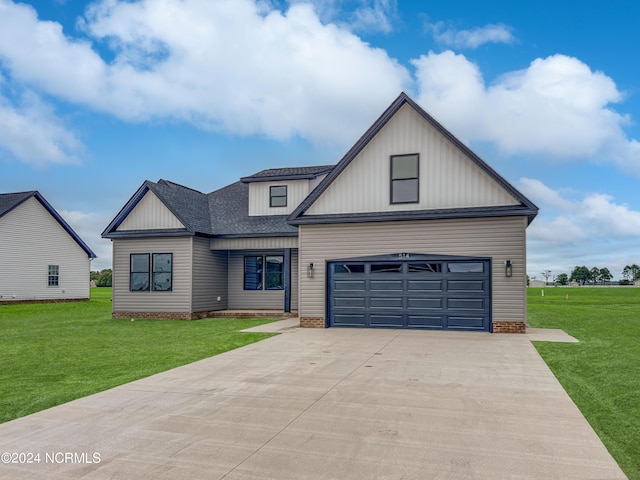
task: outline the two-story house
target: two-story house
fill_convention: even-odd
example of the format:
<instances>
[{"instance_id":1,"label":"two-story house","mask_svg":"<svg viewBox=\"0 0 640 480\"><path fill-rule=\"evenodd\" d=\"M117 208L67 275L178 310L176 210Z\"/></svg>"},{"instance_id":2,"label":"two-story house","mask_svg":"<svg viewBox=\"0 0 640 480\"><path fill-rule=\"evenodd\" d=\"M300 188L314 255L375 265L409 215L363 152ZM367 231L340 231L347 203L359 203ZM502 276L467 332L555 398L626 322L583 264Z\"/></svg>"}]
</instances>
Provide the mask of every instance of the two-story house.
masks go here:
<instances>
[{"instance_id":1,"label":"two-story house","mask_svg":"<svg viewBox=\"0 0 640 480\"><path fill-rule=\"evenodd\" d=\"M114 276L113 315L117 317L200 319L220 310L260 310L297 311L301 326L320 327L333 326L447 329L524 332L526 317L526 228L536 215L538 208L408 97L403 92L336 165L263 170L207 195L168 181L144 182L102 234L113 241Z\"/></svg>"}]
</instances>

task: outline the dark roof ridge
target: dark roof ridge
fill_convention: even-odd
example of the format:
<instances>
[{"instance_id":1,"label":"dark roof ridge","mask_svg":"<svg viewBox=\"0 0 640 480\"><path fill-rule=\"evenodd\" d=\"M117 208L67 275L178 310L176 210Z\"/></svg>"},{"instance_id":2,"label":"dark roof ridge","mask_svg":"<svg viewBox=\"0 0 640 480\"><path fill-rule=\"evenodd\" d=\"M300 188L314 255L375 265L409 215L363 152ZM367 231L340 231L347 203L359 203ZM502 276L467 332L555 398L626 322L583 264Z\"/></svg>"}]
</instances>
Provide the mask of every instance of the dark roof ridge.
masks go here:
<instances>
[{"instance_id":1,"label":"dark roof ridge","mask_svg":"<svg viewBox=\"0 0 640 480\"><path fill-rule=\"evenodd\" d=\"M318 165L316 166L309 166L287 167L274 168L264 169L251 175L239 178L241 182L245 183L275 181L285 180L289 179L293 180L302 179L313 179L320 175L327 173L332 170L335 165Z\"/></svg>"},{"instance_id":2,"label":"dark roof ridge","mask_svg":"<svg viewBox=\"0 0 640 480\"><path fill-rule=\"evenodd\" d=\"M202 192L192 188L169 180L164 179L160 179L155 183L173 187L177 187L189 190L199 194L206 195L206 194Z\"/></svg>"}]
</instances>

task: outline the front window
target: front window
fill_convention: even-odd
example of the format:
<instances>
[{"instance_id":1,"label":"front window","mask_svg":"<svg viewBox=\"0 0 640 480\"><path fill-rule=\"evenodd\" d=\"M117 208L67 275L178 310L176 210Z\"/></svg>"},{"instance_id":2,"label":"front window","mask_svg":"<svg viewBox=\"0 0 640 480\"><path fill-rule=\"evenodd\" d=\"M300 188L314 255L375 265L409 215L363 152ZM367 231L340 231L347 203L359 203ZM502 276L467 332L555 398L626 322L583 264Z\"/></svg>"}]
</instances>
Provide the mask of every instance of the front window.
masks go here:
<instances>
[{"instance_id":1,"label":"front window","mask_svg":"<svg viewBox=\"0 0 640 480\"><path fill-rule=\"evenodd\" d=\"M409 155L401 155L391 156L391 203L417 203L419 200L419 154L411 154Z\"/></svg>"},{"instance_id":2,"label":"front window","mask_svg":"<svg viewBox=\"0 0 640 480\"><path fill-rule=\"evenodd\" d=\"M266 256L265 288L268 290L281 290L284 288L283 273L283 264L284 260L282 256Z\"/></svg>"},{"instance_id":3,"label":"front window","mask_svg":"<svg viewBox=\"0 0 640 480\"><path fill-rule=\"evenodd\" d=\"M138 253L130 255L130 291L134 292L155 291L172 291L173 253Z\"/></svg>"},{"instance_id":4,"label":"front window","mask_svg":"<svg viewBox=\"0 0 640 480\"><path fill-rule=\"evenodd\" d=\"M244 256L244 290L262 290L263 288L262 278L263 274L263 256Z\"/></svg>"},{"instance_id":5,"label":"front window","mask_svg":"<svg viewBox=\"0 0 640 480\"><path fill-rule=\"evenodd\" d=\"M48 286L51 287L58 287L59 285L59 265L49 265L48 268Z\"/></svg>"},{"instance_id":6,"label":"front window","mask_svg":"<svg viewBox=\"0 0 640 480\"><path fill-rule=\"evenodd\" d=\"M281 186L270 186L270 207L287 207L287 185Z\"/></svg>"},{"instance_id":7,"label":"front window","mask_svg":"<svg viewBox=\"0 0 640 480\"><path fill-rule=\"evenodd\" d=\"M280 290L284 289L284 256L244 256L244 290Z\"/></svg>"},{"instance_id":8,"label":"front window","mask_svg":"<svg viewBox=\"0 0 640 480\"><path fill-rule=\"evenodd\" d=\"M149 280L150 274L150 255L145 253L146 254L131 254L130 259L130 291L150 291L150 286Z\"/></svg>"},{"instance_id":9,"label":"front window","mask_svg":"<svg viewBox=\"0 0 640 480\"><path fill-rule=\"evenodd\" d=\"M153 291L172 291L172 253L153 253Z\"/></svg>"}]
</instances>

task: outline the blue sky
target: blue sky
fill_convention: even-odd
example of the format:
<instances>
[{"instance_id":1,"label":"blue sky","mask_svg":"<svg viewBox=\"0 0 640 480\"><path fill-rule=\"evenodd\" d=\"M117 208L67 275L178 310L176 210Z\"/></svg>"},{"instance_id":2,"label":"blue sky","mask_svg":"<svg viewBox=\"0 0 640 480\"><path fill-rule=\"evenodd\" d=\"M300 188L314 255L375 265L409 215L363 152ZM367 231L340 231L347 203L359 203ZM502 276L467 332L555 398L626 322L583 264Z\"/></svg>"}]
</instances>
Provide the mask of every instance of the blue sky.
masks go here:
<instances>
[{"instance_id":1,"label":"blue sky","mask_svg":"<svg viewBox=\"0 0 640 480\"><path fill-rule=\"evenodd\" d=\"M335 163L401 91L405 91L542 209L528 231L528 274L540 278L543 270L568 273L576 265L608 267L618 279L625 264L640 263L640 67L637 60L640 3L633 1L489 1L407 2L388 0L273 1L265 0L104 0L96 1L64 0L16 2L0 0L0 192L39 190L99 255L91 269L111 267L110 243L98 235L145 179L165 178L207 193L264 168Z\"/></svg>"}]
</instances>

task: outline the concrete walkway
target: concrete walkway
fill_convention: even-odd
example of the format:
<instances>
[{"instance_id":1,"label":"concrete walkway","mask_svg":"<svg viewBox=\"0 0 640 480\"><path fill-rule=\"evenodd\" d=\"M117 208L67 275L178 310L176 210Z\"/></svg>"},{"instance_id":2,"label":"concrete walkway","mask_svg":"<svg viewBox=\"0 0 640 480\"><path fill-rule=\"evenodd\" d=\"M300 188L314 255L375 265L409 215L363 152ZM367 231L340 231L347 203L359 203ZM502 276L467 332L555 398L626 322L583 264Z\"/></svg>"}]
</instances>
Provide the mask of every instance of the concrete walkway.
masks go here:
<instances>
[{"instance_id":1,"label":"concrete walkway","mask_svg":"<svg viewBox=\"0 0 640 480\"><path fill-rule=\"evenodd\" d=\"M484 333L338 329L301 329L274 323L284 333L258 343L0 425L0 452L40 453L40 464L0 464L0 477L14 479L318 479L492 479L621 479L625 476L524 335L493 335Z\"/></svg>"}]
</instances>

